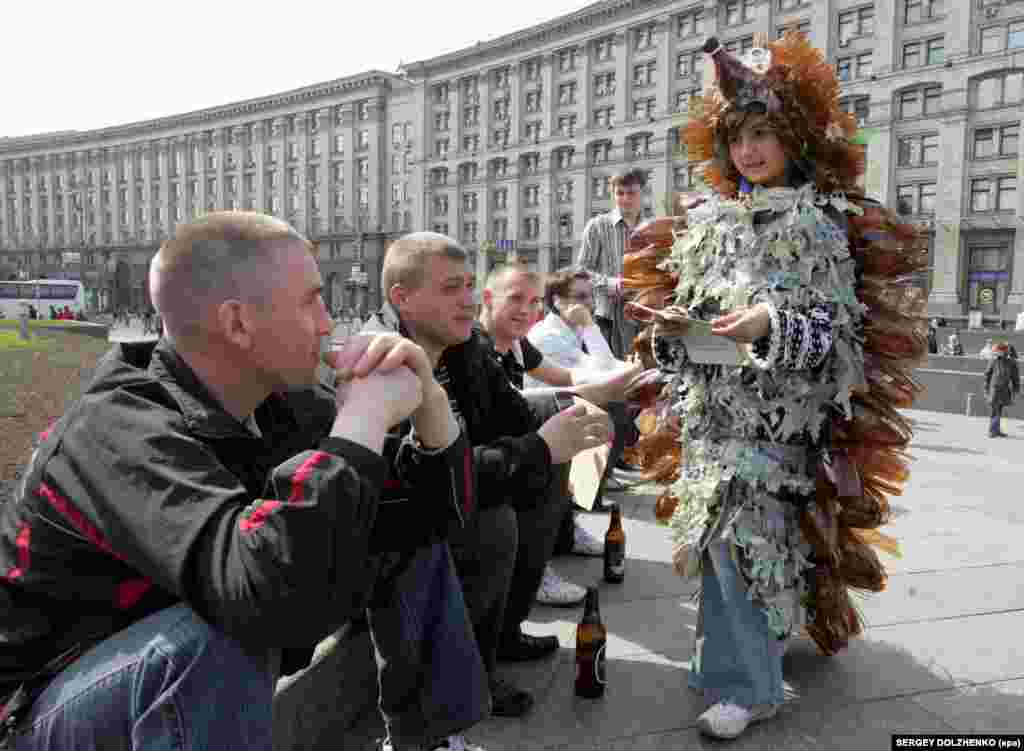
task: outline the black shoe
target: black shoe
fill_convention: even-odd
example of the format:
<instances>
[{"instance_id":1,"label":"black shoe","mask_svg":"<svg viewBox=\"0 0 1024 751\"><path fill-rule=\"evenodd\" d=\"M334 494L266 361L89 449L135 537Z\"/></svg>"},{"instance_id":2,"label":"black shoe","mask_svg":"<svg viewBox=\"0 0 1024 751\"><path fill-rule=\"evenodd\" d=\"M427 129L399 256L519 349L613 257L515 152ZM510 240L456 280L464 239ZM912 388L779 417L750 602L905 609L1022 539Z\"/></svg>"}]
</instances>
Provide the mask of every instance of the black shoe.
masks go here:
<instances>
[{"instance_id":1,"label":"black shoe","mask_svg":"<svg viewBox=\"0 0 1024 751\"><path fill-rule=\"evenodd\" d=\"M611 504L603 499L596 499L590 511L593 513L611 513Z\"/></svg>"},{"instance_id":2,"label":"black shoe","mask_svg":"<svg viewBox=\"0 0 1024 751\"><path fill-rule=\"evenodd\" d=\"M538 637L527 634L519 630L518 635L515 640L504 644L498 649L497 658L502 661L513 662L520 662L536 660L545 657L558 650L559 642L557 636L548 636Z\"/></svg>"},{"instance_id":3,"label":"black shoe","mask_svg":"<svg viewBox=\"0 0 1024 751\"><path fill-rule=\"evenodd\" d=\"M533 695L501 679L492 677L489 682L489 687L491 695L491 716L511 718L521 717L531 709L534 703Z\"/></svg>"}]
</instances>

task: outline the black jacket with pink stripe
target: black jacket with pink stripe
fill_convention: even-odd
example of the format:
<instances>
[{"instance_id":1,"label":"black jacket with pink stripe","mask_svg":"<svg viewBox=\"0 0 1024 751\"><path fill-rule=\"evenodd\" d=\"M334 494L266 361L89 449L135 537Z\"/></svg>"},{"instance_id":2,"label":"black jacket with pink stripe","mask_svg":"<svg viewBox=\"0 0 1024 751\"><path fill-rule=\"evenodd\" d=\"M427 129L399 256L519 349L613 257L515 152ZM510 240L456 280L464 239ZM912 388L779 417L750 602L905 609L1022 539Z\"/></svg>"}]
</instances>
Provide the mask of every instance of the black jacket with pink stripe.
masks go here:
<instances>
[{"instance_id":1,"label":"black jacket with pink stripe","mask_svg":"<svg viewBox=\"0 0 1024 751\"><path fill-rule=\"evenodd\" d=\"M463 436L443 452L424 454L408 440L388 443L383 457L357 444L328 436L335 414L334 394L324 387L272 395L254 413L262 438L224 411L167 343L116 347L103 358L90 387L41 441L14 501L0 510L0 697L54 656L77 644L95 642L163 607L182 600L248 648L308 648L368 606L384 553L398 553L435 541L472 506L472 457Z\"/></svg>"}]
</instances>

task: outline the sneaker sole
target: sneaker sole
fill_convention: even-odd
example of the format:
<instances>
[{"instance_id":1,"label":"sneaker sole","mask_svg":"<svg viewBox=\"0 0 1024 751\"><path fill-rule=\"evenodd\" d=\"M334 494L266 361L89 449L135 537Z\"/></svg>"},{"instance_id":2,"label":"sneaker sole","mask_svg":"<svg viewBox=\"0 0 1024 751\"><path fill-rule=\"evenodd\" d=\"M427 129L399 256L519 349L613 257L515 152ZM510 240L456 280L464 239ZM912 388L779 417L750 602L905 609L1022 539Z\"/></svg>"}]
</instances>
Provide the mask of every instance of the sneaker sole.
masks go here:
<instances>
[{"instance_id":1,"label":"sneaker sole","mask_svg":"<svg viewBox=\"0 0 1024 751\"><path fill-rule=\"evenodd\" d=\"M731 740L740 736L755 723L775 717L778 712L778 707L774 706L770 711L752 716L746 726L736 734L719 734L712 731L708 724L702 717L698 718L696 725L701 732L710 737L725 740Z\"/></svg>"}]
</instances>

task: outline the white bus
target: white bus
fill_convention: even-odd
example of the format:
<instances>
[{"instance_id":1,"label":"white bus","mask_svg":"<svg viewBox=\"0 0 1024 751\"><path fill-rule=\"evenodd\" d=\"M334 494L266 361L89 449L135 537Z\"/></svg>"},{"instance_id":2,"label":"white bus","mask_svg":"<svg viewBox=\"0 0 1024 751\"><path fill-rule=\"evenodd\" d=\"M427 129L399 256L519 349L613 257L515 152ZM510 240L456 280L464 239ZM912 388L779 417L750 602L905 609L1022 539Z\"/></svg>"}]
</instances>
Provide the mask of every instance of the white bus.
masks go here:
<instances>
[{"instance_id":1,"label":"white bus","mask_svg":"<svg viewBox=\"0 0 1024 751\"><path fill-rule=\"evenodd\" d=\"M27 312L30 305L34 306L40 319L49 319L51 305L59 312L68 307L74 315L85 310L84 289L80 281L73 280L49 279L24 281L0 281L0 317L11 319L18 319L23 311Z\"/></svg>"}]
</instances>

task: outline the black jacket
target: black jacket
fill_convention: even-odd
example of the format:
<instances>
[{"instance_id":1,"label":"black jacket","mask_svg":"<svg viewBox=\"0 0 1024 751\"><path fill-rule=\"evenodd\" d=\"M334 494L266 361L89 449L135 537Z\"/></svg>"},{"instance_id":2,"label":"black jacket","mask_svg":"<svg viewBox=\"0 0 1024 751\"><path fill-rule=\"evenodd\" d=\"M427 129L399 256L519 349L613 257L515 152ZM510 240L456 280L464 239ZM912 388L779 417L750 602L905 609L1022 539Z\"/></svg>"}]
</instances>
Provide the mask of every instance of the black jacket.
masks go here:
<instances>
[{"instance_id":1,"label":"black jacket","mask_svg":"<svg viewBox=\"0 0 1024 751\"><path fill-rule=\"evenodd\" d=\"M476 503L482 508L508 503L519 509L537 504L544 499L543 492L552 480L551 455L547 445L537 432L541 425L560 409L571 405L571 400L560 400L552 396L526 397L514 387L494 354L493 348L475 328L468 341L445 349L438 365L448 376L444 385L473 448ZM363 332L393 331L409 336L393 308L387 305L364 325Z\"/></svg>"},{"instance_id":2,"label":"black jacket","mask_svg":"<svg viewBox=\"0 0 1024 751\"><path fill-rule=\"evenodd\" d=\"M358 444L328 436L335 414L334 394L322 387L270 396L255 412L262 439L224 411L169 345L116 347L102 359L90 388L46 435L30 464L20 491L0 512L0 693L73 644L97 641L169 604L184 601L247 648L309 647L367 607L383 553L434 542L451 519L470 509L473 495L469 450L462 435L447 449L432 455L417 450L409 440L387 446L384 458ZM410 503L412 485L433 492Z\"/></svg>"}]
</instances>

